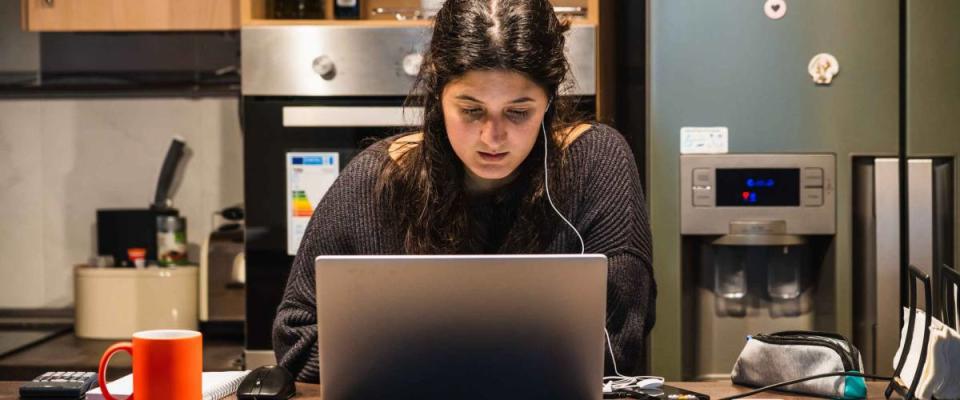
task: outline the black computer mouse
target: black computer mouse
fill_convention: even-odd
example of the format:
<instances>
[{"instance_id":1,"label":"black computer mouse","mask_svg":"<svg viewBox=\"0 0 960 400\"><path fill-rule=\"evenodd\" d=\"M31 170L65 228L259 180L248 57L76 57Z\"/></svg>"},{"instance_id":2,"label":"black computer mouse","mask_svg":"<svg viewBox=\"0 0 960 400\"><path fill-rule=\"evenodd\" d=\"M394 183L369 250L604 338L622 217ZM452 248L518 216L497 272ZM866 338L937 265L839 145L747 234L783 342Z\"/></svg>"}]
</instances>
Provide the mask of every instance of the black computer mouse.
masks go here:
<instances>
[{"instance_id":1,"label":"black computer mouse","mask_svg":"<svg viewBox=\"0 0 960 400\"><path fill-rule=\"evenodd\" d=\"M240 400L285 400L291 398L295 393L295 380L291 373L284 368L279 366L272 365L260 367L250 372L243 380L240 384L237 390L237 398Z\"/></svg>"}]
</instances>

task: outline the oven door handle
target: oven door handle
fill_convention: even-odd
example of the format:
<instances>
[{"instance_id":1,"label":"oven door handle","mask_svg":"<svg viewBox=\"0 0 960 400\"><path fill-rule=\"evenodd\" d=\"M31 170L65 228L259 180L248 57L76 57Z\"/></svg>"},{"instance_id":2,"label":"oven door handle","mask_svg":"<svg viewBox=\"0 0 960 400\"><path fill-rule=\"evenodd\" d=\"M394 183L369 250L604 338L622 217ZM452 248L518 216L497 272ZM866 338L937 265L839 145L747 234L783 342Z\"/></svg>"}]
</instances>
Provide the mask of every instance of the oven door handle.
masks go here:
<instances>
[{"instance_id":1,"label":"oven door handle","mask_svg":"<svg viewBox=\"0 0 960 400\"><path fill-rule=\"evenodd\" d=\"M407 127L418 126L422 124L423 109L419 107L403 107L397 106L375 107L325 106L287 106L282 108L283 127Z\"/></svg>"}]
</instances>

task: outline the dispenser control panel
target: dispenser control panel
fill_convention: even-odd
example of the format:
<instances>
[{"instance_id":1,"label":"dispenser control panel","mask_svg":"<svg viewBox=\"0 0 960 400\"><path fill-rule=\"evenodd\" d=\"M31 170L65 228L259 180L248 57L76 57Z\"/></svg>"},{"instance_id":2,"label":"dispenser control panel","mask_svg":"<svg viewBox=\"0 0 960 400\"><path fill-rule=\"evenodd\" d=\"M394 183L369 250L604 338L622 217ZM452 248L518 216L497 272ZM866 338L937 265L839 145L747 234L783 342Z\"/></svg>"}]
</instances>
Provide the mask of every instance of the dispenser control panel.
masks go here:
<instances>
[{"instance_id":1,"label":"dispenser control panel","mask_svg":"<svg viewBox=\"0 0 960 400\"><path fill-rule=\"evenodd\" d=\"M820 206L823 202L823 168L720 168L715 170L716 180L716 206L801 206Z\"/></svg>"},{"instance_id":2,"label":"dispenser control panel","mask_svg":"<svg viewBox=\"0 0 960 400\"><path fill-rule=\"evenodd\" d=\"M697 234L725 234L730 222L746 220L784 220L794 228L810 234L833 234L835 229L835 201L834 196L835 156L831 154L725 154L721 155L681 155L681 219L684 233Z\"/></svg>"}]
</instances>

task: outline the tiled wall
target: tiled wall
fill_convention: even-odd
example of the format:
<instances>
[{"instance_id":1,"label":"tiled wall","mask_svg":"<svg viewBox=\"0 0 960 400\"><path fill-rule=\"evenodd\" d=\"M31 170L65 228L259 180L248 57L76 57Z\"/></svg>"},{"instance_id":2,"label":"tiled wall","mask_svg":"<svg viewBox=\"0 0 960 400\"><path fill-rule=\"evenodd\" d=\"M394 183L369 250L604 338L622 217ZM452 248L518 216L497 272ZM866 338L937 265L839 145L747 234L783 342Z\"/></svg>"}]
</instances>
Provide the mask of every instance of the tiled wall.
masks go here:
<instances>
[{"instance_id":1,"label":"tiled wall","mask_svg":"<svg viewBox=\"0 0 960 400\"><path fill-rule=\"evenodd\" d=\"M146 207L153 199L158 174L172 135L184 136L191 154L184 164L182 177L173 197L174 204L187 219L189 242L193 245L192 260L198 260L198 247L210 230L210 214L216 210L242 201L242 139L237 116L237 99L225 97L197 99L108 99L0 100L0 308L65 307L73 303L72 265L85 261L95 253L95 210L99 208L128 207Z\"/></svg>"}]
</instances>

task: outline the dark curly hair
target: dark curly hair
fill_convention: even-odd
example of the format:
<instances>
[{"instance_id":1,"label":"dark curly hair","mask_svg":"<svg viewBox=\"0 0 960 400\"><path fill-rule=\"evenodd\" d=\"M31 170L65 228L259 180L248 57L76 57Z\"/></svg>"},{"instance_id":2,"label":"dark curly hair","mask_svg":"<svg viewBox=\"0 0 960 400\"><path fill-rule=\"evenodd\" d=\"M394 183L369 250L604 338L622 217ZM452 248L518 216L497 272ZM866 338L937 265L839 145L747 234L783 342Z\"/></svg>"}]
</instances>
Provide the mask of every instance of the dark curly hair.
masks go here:
<instances>
[{"instance_id":1,"label":"dark curly hair","mask_svg":"<svg viewBox=\"0 0 960 400\"><path fill-rule=\"evenodd\" d=\"M377 185L378 199L393 209L404 237L404 250L410 254L441 254L479 252L478 246L469 239L471 221L464 186L465 167L452 148L445 127L441 98L444 86L469 72L480 70L508 71L522 74L543 89L552 102L543 119L547 132L554 132L548 141L552 196L562 191L560 173L563 157L561 152L564 134L580 121L572 119L574 106L569 99L558 95L573 83L566 81L569 66L564 53L565 32L569 29L569 22L560 22L548 0L447 0L436 16L432 38L413 89L408 99L408 106L423 107L422 141L395 161L388 156ZM519 201L514 224L501 249L510 252L537 252L543 250L556 228L556 217L546 201L543 177L543 138L541 134L526 160L521 163L517 181Z\"/></svg>"}]
</instances>

